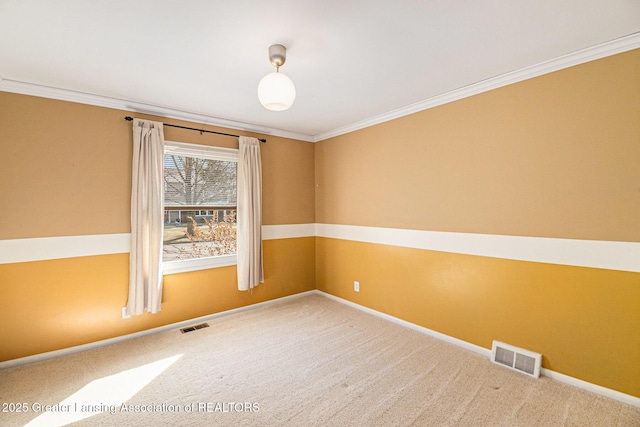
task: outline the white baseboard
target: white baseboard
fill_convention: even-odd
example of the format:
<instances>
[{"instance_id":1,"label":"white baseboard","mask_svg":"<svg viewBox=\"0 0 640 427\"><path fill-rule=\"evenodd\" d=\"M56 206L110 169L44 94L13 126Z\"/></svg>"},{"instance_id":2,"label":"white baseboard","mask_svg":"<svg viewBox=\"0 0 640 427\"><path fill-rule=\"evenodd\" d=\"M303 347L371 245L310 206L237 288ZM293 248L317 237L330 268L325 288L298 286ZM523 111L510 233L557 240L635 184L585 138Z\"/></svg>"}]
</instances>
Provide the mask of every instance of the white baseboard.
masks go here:
<instances>
[{"instance_id":1,"label":"white baseboard","mask_svg":"<svg viewBox=\"0 0 640 427\"><path fill-rule=\"evenodd\" d=\"M545 368L541 368L541 375L560 382L600 395L610 398L635 407L640 407L640 398L630 395L611 389L604 387L582 380L557 372Z\"/></svg>"},{"instance_id":2,"label":"white baseboard","mask_svg":"<svg viewBox=\"0 0 640 427\"><path fill-rule=\"evenodd\" d=\"M491 350L438 332L352 302L318 290L312 290L296 294L229 310L130 334L86 344L11 360L0 362L0 370L72 354L105 346L165 331L186 327L196 323L205 322L220 317L303 297L304 296L316 294L375 316L433 337L487 357L491 356ZM640 408L640 398L578 379L546 368L541 368L541 375L560 382Z\"/></svg>"},{"instance_id":3,"label":"white baseboard","mask_svg":"<svg viewBox=\"0 0 640 427\"><path fill-rule=\"evenodd\" d=\"M444 341L485 356L489 358L491 355L491 350L467 342L432 330L406 321L352 302L315 289L314 293L378 317ZM636 407L640 407L640 398L578 379L573 377L544 368L541 368L541 375L562 383L576 387Z\"/></svg>"},{"instance_id":4,"label":"white baseboard","mask_svg":"<svg viewBox=\"0 0 640 427\"><path fill-rule=\"evenodd\" d=\"M318 290L314 290L317 294L357 309L408 328L425 334L482 355L490 358L491 352L490 350L444 334L438 332L409 322L387 314L369 308L352 302Z\"/></svg>"},{"instance_id":5,"label":"white baseboard","mask_svg":"<svg viewBox=\"0 0 640 427\"><path fill-rule=\"evenodd\" d=\"M63 349L57 350L5 361L0 363L0 370L8 368L41 361L72 354L105 346L161 332L176 329L187 327L195 323L205 322L216 318L249 310L302 297L316 293L312 290L263 302L237 308L209 315L183 321L138 332L121 336Z\"/></svg>"}]
</instances>

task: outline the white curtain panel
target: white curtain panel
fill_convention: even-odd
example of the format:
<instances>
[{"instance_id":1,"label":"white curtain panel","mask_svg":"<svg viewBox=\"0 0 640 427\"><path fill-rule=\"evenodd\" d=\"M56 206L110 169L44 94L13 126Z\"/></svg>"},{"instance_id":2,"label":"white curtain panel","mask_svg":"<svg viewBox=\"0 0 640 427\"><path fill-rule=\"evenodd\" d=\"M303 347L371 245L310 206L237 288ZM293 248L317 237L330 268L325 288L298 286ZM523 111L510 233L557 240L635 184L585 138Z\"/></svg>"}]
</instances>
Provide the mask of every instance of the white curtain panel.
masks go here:
<instances>
[{"instance_id":1,"label":"white curtain panel","mask_svg":"<svg viewBox=\"0 0 640 427\"><path fill-rule=\"evenodd\" d=\"M262 224L262 185L260 147L259 139L240 136L239 142L239 151L237 175L237 260L238 290L243 291L250 290L263 281Z\"/></svg>"},{"instance_id":2,"label":"white curtain panel","mask_svg":"<svg viewBox=\"0 0 640 427\"><path fill-rule=\"evenodd\" d=\"M145 312L156 313L161 310L162 286L163 205L164 203L163 178L164 139L163 123L137 119L133 121L133 158L131 212L131 241L129 295L127 305L128 314L139 315Z\"/></svg>"}]
</instances>

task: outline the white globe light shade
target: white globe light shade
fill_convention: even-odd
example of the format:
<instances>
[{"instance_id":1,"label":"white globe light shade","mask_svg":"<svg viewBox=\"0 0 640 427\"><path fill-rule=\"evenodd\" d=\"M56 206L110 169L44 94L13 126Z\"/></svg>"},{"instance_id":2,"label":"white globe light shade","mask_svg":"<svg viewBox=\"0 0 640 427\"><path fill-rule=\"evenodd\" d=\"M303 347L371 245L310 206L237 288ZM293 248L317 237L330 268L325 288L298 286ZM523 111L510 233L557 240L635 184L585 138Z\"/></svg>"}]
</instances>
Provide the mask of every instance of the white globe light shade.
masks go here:
<instances>
[{"instance_id":1,"label":"white globe light shade","mask_svg":"<svg viewBox=\"0 0 640 427\"><path fill-rule=\"evenodd\" d=\"M277 72L273 72L263 77L260 81L258 87L258 96L261 103L266 109L273 111L280 111L287 110L294 102L296 94L295 87L290 78L284 74Z\"/></svg>"}]
</instances>

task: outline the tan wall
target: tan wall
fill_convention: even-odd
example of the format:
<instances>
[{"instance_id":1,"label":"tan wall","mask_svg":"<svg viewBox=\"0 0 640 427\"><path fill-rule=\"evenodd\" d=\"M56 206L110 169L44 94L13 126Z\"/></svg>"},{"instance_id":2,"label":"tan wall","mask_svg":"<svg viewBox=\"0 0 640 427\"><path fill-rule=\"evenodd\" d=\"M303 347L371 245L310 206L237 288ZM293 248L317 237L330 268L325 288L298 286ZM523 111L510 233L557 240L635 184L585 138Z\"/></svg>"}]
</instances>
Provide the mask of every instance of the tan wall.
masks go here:
<instances>
[{"instance_id":1,"label":"tan wall","mask_svg":"<svg viewBox=\"0 0 640 427\"><path fill-rule=\"evenodd\" d=\"M640 242L640 49L532 79L321 142L316 144L316 223L465 233ZM323 291L489 349L494 338L543 354L543 367L640 398L640 273L490 258L317 237L316 244L316 287ZM360 294L353 291L354 280L360 281Z\"/></svg>"},{"instance_id":2,"label":"tan wall","mask_svg":"<svg viewBox=\"0 0 640 427\"><path fill-rule=\"evenodd\" d=\"M640 49L528 80L318 143L316 149L316 222L442 231L603 240L640 241L640 166L640 116L638 108L640 104Z\"/></svg>"},{"instance_id":3,"label":"tan wall","mask_svg":"<svg viewBox=\"0 0 640 427\"><path fill-rule=\"evenodd\" d=\"M165 276L162 312L121 320L121 307L126 304L128 292L128 253L0 264L0 361L7 360L101 340L310 290L315 287L314 264L315 254L314 237L271 240L264 242L265 282L251 293L237 291L235 267ZM0 219L0 240L26 238L128 233L130 229L130 209L132 138L131 123L123 119L128 115L193 127L199 125L92 106L0 92L0 139L2 158L0 173L0 197L8 215ZM264 225L314 223L314 149L311 143L257 134L269 141L262 145ZM165 139L208 145L237 147L237 139L165 127ZM231 133L246 133L206 127Z\"/></svg>"},{"instance_id":4,"label":"tan wall","mask_svg":"<svg viewBox=\"0 0 640 427\"><path fill-rule=\"evenodd\" d=\"M132 139L131 123L124 120L125 116L135 114L112 109L0 92L0 141L4 162L0 170L0 190L5 206L11 206L12 212L19 212L22 221L0 219L0 239L120 233L130 232L130 210ZM312 191L314 178L314 144L274 136L256 135L268 139L268 143L262 145L264 207L263 224L314 223L314 196ZM237 147L237 139L173 128L165 126L165 139L207 145ZM200 125L144 115L134 116L192 127ZM232 131L206 126L207 130L218 130L246 135L246 132Z\"/></svg>"},{"instance_id":5,"label":"tan wall","mask_svg":"<svg viewBox=\"0 0 640 427\"><path fill-rule=\"evenodd\" d=\"M132 143L131 124L123 120L125 114L121 111L53 100L0 92L0 141L3 163L0 173L0 191L4 206L11 206L12 217L0 219L0 239L118 233L129 232Z\"/></svg>"}]
</instances>

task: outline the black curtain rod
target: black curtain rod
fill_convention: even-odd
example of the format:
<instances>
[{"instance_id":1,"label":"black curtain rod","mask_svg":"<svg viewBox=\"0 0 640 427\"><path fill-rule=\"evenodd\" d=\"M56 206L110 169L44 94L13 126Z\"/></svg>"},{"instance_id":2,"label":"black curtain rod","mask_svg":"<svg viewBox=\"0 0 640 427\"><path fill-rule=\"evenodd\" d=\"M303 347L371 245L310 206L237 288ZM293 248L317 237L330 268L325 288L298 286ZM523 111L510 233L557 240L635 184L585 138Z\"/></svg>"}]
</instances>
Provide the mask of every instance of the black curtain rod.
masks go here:
<instances>
[{"instance_id":1,"label":"black curtain rod","mask_svg":"<svg viewBox=\"0 0 640 427\"><path fill-rule=\"evenodd\" d=\"M201 133L209 133L233 137L239 137L239 135L236 135L219 132L199 129L188 127L176 125L163 123L163 126L166 126L178 128L195 131L197 131ZM126 116L124 119L127 121L133 121L133 118L130 116ZM266 143L266 139L262 139L258 138L259 142Z\"/></svg>"}]
</instances>

